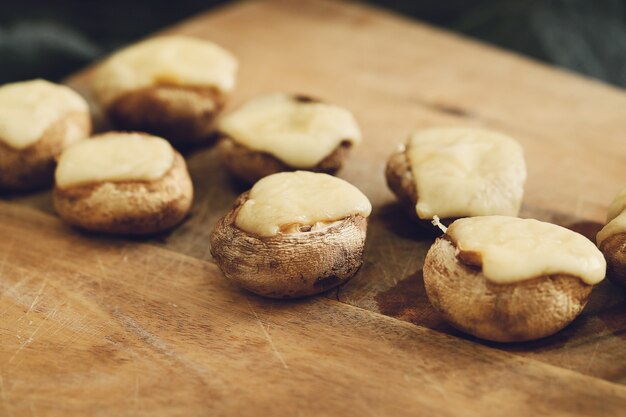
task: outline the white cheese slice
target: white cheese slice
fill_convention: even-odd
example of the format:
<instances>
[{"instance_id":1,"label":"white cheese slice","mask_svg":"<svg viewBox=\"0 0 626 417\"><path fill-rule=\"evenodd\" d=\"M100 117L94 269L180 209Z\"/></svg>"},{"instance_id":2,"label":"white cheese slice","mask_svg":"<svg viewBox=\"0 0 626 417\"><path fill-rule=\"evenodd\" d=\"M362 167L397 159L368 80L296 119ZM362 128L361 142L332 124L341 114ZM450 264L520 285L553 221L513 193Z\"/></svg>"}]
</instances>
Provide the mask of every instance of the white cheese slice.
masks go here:
<instances>
[{"instance_id":1,"label":"white cheese slice","mask_svg":"<svg viewBox=\"0 0 626 417\"><path fill-rule=\"evenodd\" d=\"M418 200L416 206L416 213L420 219L432 219L435 215L444 218L500 214L514 216L518 214L522 201L526 172L522 149L518 142L503 134L482 129L472 128L445 127L421 130L413 134L408 141L406 152L409 160L417 190Z\"/></svg>"},{"instance_id":2,"label":"white cheese slice","mask_svg":"<svg viewBox=\"0 0 626 417\"><path fill-rule=\"evenodd\" d=\"M152 181L161 178L172 166L175 154L170 144L162 138L132 133L110 133L91 139L81 141L65 149L59 159L55 175L56 185L60 188L66 188L79 185L111 181Z\"/></svg>"},{"instance_id":3,"label":"white cheese slice","mask_svg":"<svg viewBox=\"0 0 626 417\"><path fill-rule=\"evenodd\" d=\"M482 272L487 279L497 284L507 284L552 274L565 274L574 276L591 285L596 284L604 278L606 270L606 263L602 254L593 243L582 235L560 226L532 219L523 219L505 216L480 216L460 219L452 223L446 233L461 251L479 253L482 260Z\"/></svg>"},{"instance_id":4,"label":"white cheese slice","mask_svg":"<svg viewBox=\"0 0 626 417\"><path fill-rule=\"evenodd\" d=\"M365 217L369 216L371 209L371 204L365 195L354 186L344 180L325 174L301 171L272 174L262 179L256 183L250 191L248 200L241 206L235 221L236 226L245 231L258 236L273 236L279 234L282 230L295 224L300 225L314 225L321 222L328 223L339 220L355 214L359 214Z\"/></svg>"},{"instance_id":5,"label":"white cheese slice","mask_svg":"<svg viewBox=\"0 0 626 417\"><path fill-rule=\"evenodd\" d=\"M124 94L139 89L160 85L191 86L206 86L213 87L222 92L230 92L234 87L238 63L232 54L214 43L194 38L182 36L163 36L146 40L130 46L112 55L97 67L92 79L92 89L97 99L106 106Z\"/></svg>"}]
</instances>

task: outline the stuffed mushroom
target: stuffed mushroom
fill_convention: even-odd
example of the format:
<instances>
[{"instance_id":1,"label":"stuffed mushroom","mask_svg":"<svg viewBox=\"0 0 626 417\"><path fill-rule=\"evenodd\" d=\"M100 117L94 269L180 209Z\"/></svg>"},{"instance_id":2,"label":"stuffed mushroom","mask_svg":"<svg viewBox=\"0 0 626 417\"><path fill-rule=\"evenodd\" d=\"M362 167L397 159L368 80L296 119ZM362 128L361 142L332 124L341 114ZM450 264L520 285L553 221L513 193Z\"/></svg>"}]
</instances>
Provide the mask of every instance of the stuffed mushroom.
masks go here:
<instances>
[{"instance_id":1,"label":"stuffed mushroom","mask_svg":"<svg viewBox=\"0 0 626 417\"><path fill-rule=\"evenodd\" d=\"M301 169L332 174L339 170L352 147L361 142L361 135L357 122L348 110L307 96L278 93L252 99L239 108L224 117L218 124L218 152L225 167L235 176L245 181L252 183L263 177L274 173Z\"/></svg>"},{"instance_id":2,"label":"stuffed mushroom","mask_svg":"<svg viewBox=\"0 0 626 417\"><path fill-rule=\"evenodd\" d=\"M116 234L139 235L160 232L171 228L181 222L189 211L193 197L192 183L183 158L164 139L141 133L110 132L76 144L68 148L61 154L55 175L54 205L59 216L71 225L91 231Z\"/></svg>"},{"instance_id":3,"label":"stuffed mushroom","mask_svg":"<svg viewBox=\"0 0 626 417\"><path fill-rule=\"evenodd\" d=\"M32 80L8 84L0 87L0 190L23 191L44 187L53 183L55 159L66 147L89 136L91 131L91 120L87 103L82 97L68 87L41 80Z\"/></svg>"},{"instance_id":4,"label":"stuffed mushroom","mask_svg":"<svg viewBox=\"0 0 626 417\"><path fill-rule=\"evenodd\" d=\"M617 195L610 206L607 218L607 223L597 236L597 242L598 246L605 256L607 261L607 276L616 284L626 287L626 186Z\"/></svg>"},{"instance_id":5,"label":"stuffed mushroom","mask_svg":"<svg viewBox=\"0 0 626 417\"><path fill-rule=\"evenodd\" d=\"M161 36L134 44L111 56L96 68L92 80L92 94L110 123L116 129L148 132L165 138L178 147L201 144L209 141L214 127L213 122L234 87L238 63L232 54L214 43L186 36Z\"/></svg>"},{"instance_id":6,"label":"stuffed mushroom","mask_svg":"<svg viewBox=\"0 0 626 417\"><path fill-rule=\"evenodd\" d=\"M578 316L586 304L593 287L605 277L606 264L601 252L584 236L559 226L535 220L504 216L480 216L454 221L444 235L438 238L427 253L423 269L425 289L431 303L453 327L480 338L500 342L524 341L545 337L557 332Z\"/></svg>"},{"instance_id":7,"label":"stuffed mushroom","mask_svg":"<svg viewBox=\"0 0 626 417\"><path fill-rule=\"evenodd\" d=\"M411 135L406 145L401 146L388 160L385 175L389 187L409 214L431 230L430 220L438 216L444 224L449 224L457 218L484 215L501 215L516 216L519 212L522 200L526 171L522 148L514 139L499 133L477 128L441 127L420 130Z\"/></svg>"},{"instance_id":8,"label":"stuffed mushroom","mask_svg":"<svg viewBox=\"0 0 626 417\"><path fill-rule=\"evenodd\" d=\"M371 211L370 202L357 188L345 181L326 174L298 171L270 175L256 183L251 190L242 194L237 200L233 208L219 221L211 236L211 253L227 279L252 292L272 298L285 298L300 297L319 293L334 287L352 278L361 266L367 226L367 218Z\"/></svg>"}]
</instances>

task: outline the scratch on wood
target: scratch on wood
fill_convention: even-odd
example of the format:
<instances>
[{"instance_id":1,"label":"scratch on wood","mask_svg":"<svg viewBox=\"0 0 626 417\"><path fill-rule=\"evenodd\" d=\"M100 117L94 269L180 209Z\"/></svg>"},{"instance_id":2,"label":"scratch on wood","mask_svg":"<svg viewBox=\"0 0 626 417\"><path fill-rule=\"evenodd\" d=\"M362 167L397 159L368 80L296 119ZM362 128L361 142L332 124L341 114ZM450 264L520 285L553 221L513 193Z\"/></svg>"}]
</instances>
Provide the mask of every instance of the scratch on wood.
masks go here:
<instances>
[{"instance_id":1,"label":"scratch on wood","mask_svg":"<svg viewBox=\"0 0 626 417\"><path fill-rule=\"evenodd\" d=\"M175 258L174 258L170 261L159 271L158 276L164 278L171 278L171 277L173 273L177 273L180 269L183 262L182 258L177 257Z\"/></svg>"},{"instance_id":2,"label":"scratch on wood","mask_svg":"<svg viewBox=\"0 0 626 417\"><path fill-rule=\"evenodd\" d=\"M26 313L25 312L25 316L29 314L31 311L36 305L47 283L47 278L48 274L46 273L43 278L43 281L41 286L37 294L33 300Z\"/></svg>"},{"instance_id":3,"label":"scratch on wood","mask_svg":"<svg viewBox=\"0 0 626 417\"><path fill-rule=\"evenodd\" d=\"M9 360L7 364L11 364L13 361L23 349L29 345L35 340L34 338L45 323L49 318L56 314L57 310L55 309L46 315L39 325L24 342L22 342L16 351Z\"/></svg>"},{"instance_id":4,"label":"scratch on wood","mask_svg":"<svg viewBox=\"0 0 626 417\"><path fill-rule=\"evenodd\" d=\"M20 305L21 302L21 295L15 290L25 283L31 279L28 276L24 277L24 274L20 271L21 275L21 279L16 283L9 288L3 293L0 293L0 296L6 296L11 298ZM5 314L14 304L9 303L7 307L0 311L0 317L4 317Z\"/></svg>"},{"instance_id":5,"label":"scratch on wood","mask_svg":"<svg viewBox=\"0 0 626 417\"><path fill-rule=\"evenodd\" d=\"M591 369L591 366L593 362L599 346L599 343L596 343L593 351L587 364L587 368L588 370Z\"/></svg>"},{"instance_id":6,"label":"scratch on wood","mask_svg":"<svg viewBox=\"0 0 626 417\"><path fill-rule=\"evenodd\" d=\"M107 278L109 276L106 272L105 268L99 255L96 254L96 258L99 270L98 279L99 277L98 283L98 287L102 290L103 285L102 287L103 278Z\"/></svg>"},{"instance_id":7,"label":"scratch on wood","mask_svg":"<svg viewBox=\"0 0 626 417\"><path fill-rule=\"evenodd\" d=\"M170 348L165 342L145 329L134 320L132 318L122 314L116 313L114 314L126 327L159 352L169 357L177 358L178 357L177 353Z\"/></svg>"},{"instance_id":8,"label":"scratch on wood","mask_svg":"<svg viewBox=\"0 0 626 417\"><path fill-rule=\"evenodd\" d=\"M0 273L1 275L4 271L5 265L6 265L9 254L12 252L15 242L12 240L9 245L7 249L3 251L2 257L0 260Z\"/></svg>"},{"instance_id":9,"label":"scratch on wood","mask_svg":"<svg viewBox=\"0 0 626 417\"><path fill-rule=\"evenodd\" d=\"M397 252L397 246L394 241L394 240L387 236L385 248L386 247L387 248L387 252L392 258L393 265L398 265ZM395 276L392 277L394 287L396 284L397 286L397 280ZM385 274L387 279L388 278L387 274Z\"/></svg>"},{"instance_id":10,"label":"scratch on wood","mask_svg":"<svg viewBox=\"0 0 626 417\"><path fill-rule=\"evenodd\" d=\"M87 316L84 314L80 317L70 317L64 320L59 321L57 329L52 332L49 336L54 336L60 331L66 328L76 329L75 323L79 323L80 324L82 320ZM76 334L80 330L75 330ZM57 311L59 311L55 309L55 316ZM84 328L88 328L85 325ZM94 333L94 335L96 334L98 333ZM82 328L79 329L82 330Z\"/></svg>"},{"instance_id":11,"label":"scratch on wood","mask_svg":"<svg viewBox=\"0 0 626 417\"><path fill-rule=\"evenodd\" d=\"M290 370L282 355L277 349L269 333L249 301L246 297L246 301L251 311L255 317L265 336L272 350L279 361L285 369Z\"/></svg>"},{"instance_id":12,"label":"scratch on wood","mask_svg":"<svg viewBox=\"0 0 626 417\"><path fill-rule=\"evenodd\" d=\"M123 245L119 248L118 256L121 258L122 262L127 263L128 261L128 251L132 249L132 245L129 245L128 243Z\"/></svg>"},{"instance_id":13,"label":"scratch on wood","mask_svg":"<svg viewBox=\"0 0 626 417\"><path fill-rule=\"evenodd\" d=\"M424 372L422 375L424 376L429 386L437 392L443 397L447 399L448 397L448 393L447 391L439 380L435 377L434 377L427 372Z\"/></svg>"},{"instance_id":14,"label":"scratch on wood","mask_svg":"<svg viewBox=\"0 0 626 417\"><path fill-rule=\"evenodd\" d=\"M20 294L16 290L23 285L23 284L29 282L31 278L30 276L23 274L25 273L21 270L17 270L20 274L21 278L16 282L5 290L4 293L0 293L0 295L5 295L5 293L8 297L12 297L16 299L16 300L20 298Z\"/></svg>"},{"instance_id":15,"label":"scratch on wood","mask_svg":"<svg viewBox=\"0 0 626 417\"><path fill-rule=\"evenodd\" d=\"M396 275L390 276L390 275L387 269L385 268L378 267L379 270L381 274L384 278L384 282L390 284L389 287L393 287L393 286L397 285L398 281L395 276ZM394 263L395 266L398 263Z\"/></svg>"},{"instance_id":16,"label":"scratch on wood","mask_svg":"<svg viewBox=\"0 0 626 417\"><path fill-rule=\"evenodd\" d=\"M160 353L172 359L193 371L200 377L202 381L206 383L205 378L205 374L207 374L207 370L193 361L183 356L180 356L176 351L169 347L165 341L148 331L133 319L116 311L115 310L112 314L129 330L155 350ZM211 379L215 379L213 375Z\"/></svg>"},{"instance_id":17,"label":"scratch on wood","mask_svg":"<svg viewBox=\"0 0 626 417\"><path fill-rule=\"evenodd\" d=\"M9 405L7 400L6 393L4 385L4 381L2 376L0 373L0 399L2 400L2 404L4 408L6 411L7 415L9 415Z\"/></svg>"},{"instance_id":18,"label":"scratch on wood","mask_svg":"<svg viewBox=\"0 0 626 417\"><path fill-rule=\"evenodd\" d=\"M139 403L139 386L138 377L139 376L135 375L135 402Z\"/></svg>"},{"instance_id":19,"label":"scratch on wood","mask_svg":"<svg viewBox=\"0 0 626 417\"><path fill-rule=\"evenodd\" d=\"M31 413L31 414L33 417L37 417L39 415L36 412L34 405L32 401L29 402L29 406Z\"/></svg>"},{"instance_id":20,"label":"scratch on wood","mask_svg":"<svg viewBox=\"0 0 626 417\"><path fill-rule=\"evenodd\" d=\"M140 411L141 416L146 414L145 409L142 398L141 398L139 390L139 376L135 374L135 390L134 401L136 405L137 410Z\"/></svg>"}]
</instances>

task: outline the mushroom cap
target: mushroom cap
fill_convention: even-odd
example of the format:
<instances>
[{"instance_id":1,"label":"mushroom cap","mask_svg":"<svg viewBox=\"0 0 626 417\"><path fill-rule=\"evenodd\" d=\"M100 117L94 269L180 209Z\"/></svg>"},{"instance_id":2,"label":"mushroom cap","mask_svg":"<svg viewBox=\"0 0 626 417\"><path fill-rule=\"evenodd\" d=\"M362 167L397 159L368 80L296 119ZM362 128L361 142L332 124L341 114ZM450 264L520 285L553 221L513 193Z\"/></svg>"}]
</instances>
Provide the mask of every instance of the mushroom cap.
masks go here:
<instances>
[{"instance_id":1,"label":"mushroom cap","mask_svg":"<svg viewBox=\"0 0 626 417\"><path fill-rule=\"evenodd\" d=\"M237 142L228 136L222 135L219 139L217 145L217 150L222 162L229 172L240 179L249 183L253 183L266 176L279 172L294 171L299 168L290 166L269 153L255 150ZM309 171L333 174L339 170L350 152L352 145L349 141L343 141L335 150L321 161L315 166L307 170Z\"/></svg>"},{"instance_id":2,"label":"mushroom cap","mask_svg":"<svg viewBox=\"0 0 626 417\"><path fill-rule=\"evenodd\" d=\"M607 277L614 283L626 288L626 232L622 232L608 237L600 245L600 249L604 255L607 261Z\"/></svg>"},{"instance_id":3,"label":"mushroom cap","mask_svg":"<svg viewBox=\"0 0 626 417\"><path fill-rule=\"evenodd\" d=\"M66 188L55 187L53 196L55 209L61 218L69 224L92 231L105 233L135 235L151 234L169 229L182 221L189 211L193 198L193 187L184 160L180 154L175 152L173 165L162 177L152 181L140 181L134 180L114 182L110 181L73 186Z\"/></svg>"},{"instance_id":4,"label":"mushroom cap","mask_svg":"<svg viewBox=\"0 0 626 417\"><path fill-rule=\"evenodd\" d=\"M437 227L433 226L431 220L421 219L417 216L416 209L418 194L410 163L404 149L403 148L394 152L389 158L386 165L385 174L387 185L396 196L405 212L416 222L422 231L432 236L439 236L443 232ZM456 217L439 219L441 223L448 226L459 218Z\"/></svg>"},{"instance_id":5,"label":"mushroom cap","mask_svg":"<svg viewBox=\"0 0 626 417\"><path fill-rule=\"evenodd\" d=\"M213 87L194 87L167 85L159 85L134 90L124 93L104 109L111 124L116 128L121 130L142 131L166 138L173 145L178 148L202 144L209 141L213 130L213 121L222 108L226 100L226 95Z\"/></svg>"},{"instance_id":6,"label":"mushroom cap","mask_svg":"<svg viewBox=\"0 0 626 417\"><path fill-rule=\"evenodd\" d=\"M385 175L388 186L398 199L407 212L413 217L417 218L415 206L416 206L418 197L417 190L410 163L406 154L404 147L395 151L389 158L386 166Z\"/></svg>"},{"instance_id":7,"label":"mushroom cap","mask_svg":"<svg viewBox=\"0 0 626 417\"><path fill-rule=\"evenodd\" d=\"M425 289L431 303L449 323L460 330L483 339L500 342L511 342L532 340L552 335L566 326L579 315L588 300L592 287L575 276L562 274L546 275L510 284L495 284L485 277L479 267L466 265L459 260L455 244L445 237L439 237L427 253L423 269Z\"/></svg>"},{"instance_id":8,"label":"mushroom cap","mask_svg":"<svg viewBox=\"0 0 626 417\"><path fill-rule=\"evenodd\" d=\"M239 229L235 224L238 211L248 197L248 191L239 196L234 206L217 224L211 236L211 253L226 278L246 289L257 294L273 298L293 298L317 294L341 284L354 276L362 264L367 225L367 219L360 215L354 215L334 222L320 229L265 237L256 236Z\"/></svg>"},{"instance_id":9,"label":"mushroom cap","mask_svg":"<svg viewBox=\"0 0 626 417\"><path fill-rule=\"evenodd\" d=\"M54 172L56 163L55 159L65 147L74 142L88 137L91 131L91 119L88 112L72 112L60 118L46 129L41 138L31 145L23 149L14 149L0 141L0 190L26 191L44 187L53 184Z\"/></svg>"}]
</instances>

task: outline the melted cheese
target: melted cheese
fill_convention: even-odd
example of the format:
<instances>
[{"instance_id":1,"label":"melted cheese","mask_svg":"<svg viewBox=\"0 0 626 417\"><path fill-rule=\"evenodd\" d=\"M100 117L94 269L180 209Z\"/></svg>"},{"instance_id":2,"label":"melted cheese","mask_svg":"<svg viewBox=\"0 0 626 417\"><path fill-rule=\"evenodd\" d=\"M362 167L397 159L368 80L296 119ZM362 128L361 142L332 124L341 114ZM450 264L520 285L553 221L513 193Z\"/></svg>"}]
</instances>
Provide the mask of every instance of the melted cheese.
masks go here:
<instances>
[{"instance_id":1,"label":"melted cheese","mask_svg":"<svg viewBox=\"0 0 626 417\"><path fill-rule=\"evenodd\" d=\"M371 204L365 195L360 192L357 188L345 181L331 175L301 171L273 174L262 179L255 184L251 190L247 201L241 206L235 221L236 226L245 231L260 236L274 236L286 229L292 229L293 224L314 226L318 223L329 223L356 214L368 217L371 211Z\"/></svg>"},{"instance_id":2,"label":"melted cheese","mask_svg":"<svg viewBox=\"0 0 626 417\"><path fill-rule=\"evenodd\" d=\"M483 216L456 220L448 229L446 234L450 237L460 251L479 253L482 260L482 272L487 279L497 284L507 284L551 274L566 274L578 277L584 282L591 285L596 284L604 278L607 265L602 254L591 241L579 234L560 226L531 219L502 216Z\"/></svg>"},{"instance_id":3,"label":"melted cheese","mask_svg":"<svg viewBox=\"0 0 626 417\"><path fill-rule=\"evenodd\" d=\"M156 137L148 137L142 134L126 133L111 133L95 138L81 141L65 149L59 160L55 175L56 179L56 185L60 188L64 188L91 183L111 181L151 181L161 178L172 166L174 159L174 152L171 146L166 140Z\"/></svg>"},{"instance_id":4,"label":"melted cheese","mask_svg":"<svg viewBox=\"0 0 626 417\"><path fill-rule=\"evenodd\" d=\"M626 187L620 191L611 204L608 211L607 223L597 236L597 244L600 245L603 241L609 237L619 233L626 233Z\"/></svg>"},{"instance_id":5,"label":"melted cheese","mask_svg":"<svg viewBox=\"0 0 626 417\"><path fill-rule=\"evenodd\" d=\"M235 141L253 150L269 153L294 168L312 168L333 152L344 140L356 144L360 143L361 135L358 125L350 112L338 106L319 102L301 101L288 94L272 94L251 100L235 111L221 120L219 130Z\"/></svg>"},{"instance_id":6,"label":"melted cheese","mask_svg":"<svg viewBox=\"0 0 626 417\"><path fill-rule=\"evenodd\" d=\"M61 118L73 112L88 113L88 106L84 99L70 88L40 79L36 80L6 84L0 88L0 141L17 150L23 149L34 144L41 139L44 133L50 126Z\"/></svg>"},{"instance_id":7,"label":"melted cheese","mask_svg":"<svg viewBox=\"0 0 626 417\"><path fill-rule=\"evenodd\" d=\"M476 128L452 128L427 129L414 133L409 140L406 153L410 163L418 195L416 210L419 219L431 219L435 214L442 218L488 215L497 214L514 216L518 214L522 200L526 171L522 148L515 140L498 133Z\"/></svg>"},{"instance_id":8,"label":"melted cheese","mask_svg":"<svg viewBox=\"0 0 626 417\"><path fill-rule=\"evenodd\" d=\"M223 92L230 92L234 87L238 62L229 52L214 43L183 36L165 36L151 39L132 45L113 55L101 64L95 72L93 80L93 90L96 97L106 106L122 95L128 92L157 85L196 86L209 86Z\"/></svg>"}]
</instances>

